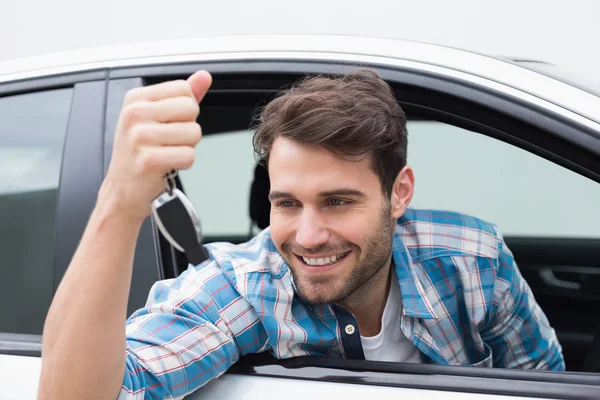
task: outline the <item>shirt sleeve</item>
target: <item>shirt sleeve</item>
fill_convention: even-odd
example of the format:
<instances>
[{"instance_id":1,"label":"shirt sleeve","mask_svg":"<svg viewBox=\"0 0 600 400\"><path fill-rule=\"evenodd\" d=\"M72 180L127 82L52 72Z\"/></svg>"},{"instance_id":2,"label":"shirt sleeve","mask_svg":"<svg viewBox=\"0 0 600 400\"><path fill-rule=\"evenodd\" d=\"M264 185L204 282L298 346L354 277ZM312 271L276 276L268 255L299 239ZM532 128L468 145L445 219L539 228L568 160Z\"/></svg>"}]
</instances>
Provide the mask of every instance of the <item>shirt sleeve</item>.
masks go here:
<instances>
[{"instance_id":1,"label":"shirt sleeve","mask_svg":"<svg viewBox=\"0 0 600 400\"><path fill-rule=\"evenodd\" d=\"M555 332L543 311L536 301L530 287L522 276L510 250L500 235L499 257L497 262L492 304L489 321L482 333L483 340L491 347L493 358L493 366L499 368L522 369L544 369L560 371L565 370L565 366L561 348Z\"/></svg>"},{"instance_id":2,"label":"shirt sleeve","mask_svg":"<svg viewBox=\"0 0 600 400\"><path fill-rule=\"evenodd\" d=\"M224 272L215 260L208 260L199 266L189 268L177 278L155 283L152 288L146 306L133 314L126 322L126 364L123 383L118 399L182 398L225 372L242 355L266 350L268 340L264 327L256 312L246 299L241 296L236 288L236 279L233 271Z\"/></svg>"}]
</instances>

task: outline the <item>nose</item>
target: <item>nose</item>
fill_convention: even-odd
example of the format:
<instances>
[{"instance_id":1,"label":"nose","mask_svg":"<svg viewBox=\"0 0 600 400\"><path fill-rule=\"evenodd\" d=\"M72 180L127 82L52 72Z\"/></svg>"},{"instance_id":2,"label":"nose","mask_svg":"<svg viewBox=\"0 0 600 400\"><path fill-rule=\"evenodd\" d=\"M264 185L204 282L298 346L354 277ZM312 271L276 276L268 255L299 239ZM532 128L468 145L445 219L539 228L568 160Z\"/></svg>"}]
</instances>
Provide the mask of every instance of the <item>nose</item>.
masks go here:
<instances>
[{"instance_id":1,"label":"nose","mask_svg":"<svg viewBox=\"0 0 600 400\"><path fill-rule=\"evenodd\" d=\"M307 207L302 210L300 217L299 225L296 234L296 239L297 243L306 249L309 249L317 247L328 242L330 234L322 215L317 211Z\"/></svg>"}]
</instances>

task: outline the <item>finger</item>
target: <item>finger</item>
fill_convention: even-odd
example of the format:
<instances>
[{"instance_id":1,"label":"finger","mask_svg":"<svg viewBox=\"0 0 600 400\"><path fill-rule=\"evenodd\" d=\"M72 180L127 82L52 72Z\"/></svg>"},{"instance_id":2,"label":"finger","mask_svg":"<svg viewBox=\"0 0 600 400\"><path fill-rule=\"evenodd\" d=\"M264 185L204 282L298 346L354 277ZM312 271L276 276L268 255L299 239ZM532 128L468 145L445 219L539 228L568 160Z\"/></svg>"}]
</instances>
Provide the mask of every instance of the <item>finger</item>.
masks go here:
<instances>
[{"instance_id":1,"label":"finger","mask_svg":"<svg viewBox=\"0 0 600 400\"><path fill-rule=\"evenodd\" d=\"M167 98L184 96L182 97L189 97L195 100L195 96L191 85L185 80L175 80L133 89L127 92L124 102L124 106L139 101L159 101Z\"/></svg>"},{"instance_id":2,"label":"finger","mask_svg":"<svg viewBox=\"0 0 600 400\"><path fill-rule=\"evenodd\" d=\"M158 122L187 122L196 121L200 111L198 103L189 97L175 97L161 100L156 102L146 103L146 106L149 119Z\"/></svg>"},{"instance_id":3,"label":"finger","mask_svg":"<svg viewBox=\"0 0 600 400\"><path fill-rule=\"evenodd\" d=\"M207 71L201 70L195 73L188 78L187 81L191 88L194 97L199 104L204 97L208 90L212 84L212 76Z\"/></svg>"},{"instance_id":4,"label":"finger","mask_svg":"<svg viewBox=\"0 0 600 400\"><path fill-rule=\"evenodd\" d=\"M163 124L149 123L136 125L130 133L131 138L137 145L164 146L196 146L202 137L200 124L193 122L174 122Z\"/></svg>"},{"instance_id":5,"label":"finger","mask_svg":"<svg viewBox=\"0 0 600 400\"><path fill-rule=\"evenodd\" d=\"M182 170L190 168L193 164L195 157L195 152L193 147L187 146L148 146L139 154L138 161L143 171L164 174L173 169Z\"/></svg>"}]
</instances>

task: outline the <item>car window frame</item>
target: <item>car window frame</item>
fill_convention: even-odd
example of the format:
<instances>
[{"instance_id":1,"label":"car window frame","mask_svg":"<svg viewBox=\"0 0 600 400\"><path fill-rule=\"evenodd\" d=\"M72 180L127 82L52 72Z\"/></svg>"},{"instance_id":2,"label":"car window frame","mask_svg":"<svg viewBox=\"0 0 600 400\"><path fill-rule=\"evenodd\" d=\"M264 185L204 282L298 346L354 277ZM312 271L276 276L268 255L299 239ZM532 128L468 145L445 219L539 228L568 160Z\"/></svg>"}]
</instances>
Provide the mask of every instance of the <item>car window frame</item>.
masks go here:
<instances>
[{"instance_id":1,"label":"car window frame","mask_svg":"<svg viewBox=\"0 0 600 400\"><path fill-rule=\"evenodd\" d=\"M56 223L55 227L52 296L56 292L57 284L57 276L65 271L60 266L63 260L68 258L69 241L79 241L81 235L75 238L70 231L73 223L77 224L76 220L65 220L69 217L61 209L68 209L72 204L66 204L68 188L74 186L85 188L90 182L86 180L84 175L75 176L69 169L64 169L65 163L69 165L70 159L74 154L67 150L73 146L74 141L80 140L81 134L85 135L93 131L73 124L76 120L88 118L94 119L94 116L103 115L103 105L87 108L90 104L89 91L85 89L89 82L106 80L106 71L88 71L83 73L68 74L56 76L31 78L20 81L5 82L0 84L0 97L6 97L16 95L68 88L73 89L65 138L63 145L63 151L57 196ZM37 356L41 351L41 335L0 332L0 354L11 355ZM84 204L80 201L78 205ZM87 216L84 217L87 222Z\"/></svg>"},{"instance_id":2,"label":"car window frame","mask_svg":"<svg viewBox=\"0 0 600 400\"><path fill-rule=\"evenodd\" d=\"M166 278L161 260L161 255L157 246L159 240L157 227L153 219L150 215L144 221L140 229L136 244L129 297L127 307L127 315L130 315L145 304L151 288L156 281ZM128 78L107 80L106 111L103 129L103 147L102 180L106 174L111 160L115 132L126 93L135 88L143 86L143 80L137 76Z\"/></svg>"},{"instance_id":3,"label":"car window frame","mask_svg":"<svg viewBox=\"0 0 600 400\"><path fill-rule=\"evenodd\" d=\"M512 98L506 93L493 92L482 88L473 83L406 68L365 64L377 71L388 82L412 86L415 92L410 94L415 101L419 99L419 92L437 93L439 98L433 102L431 96L420 106L407 100L407 94L398 100L403 106L412 105L448 118L454 124L495 138L524 149L595 181L600 183L600 163L594 158L600 156L600 140L596 131L541 106ZM142 78L147 85L158 81L185 77L200 69L206 69L215 76L214 83L218 82L220 74L251 74L284 73L302 77L308 73L342 73L355 69L357 64L329 63L321 60L305 61L288 60L275 61L253 60L246 62L193 62L136 67L122 67L110 72L111 79ZM536 373L549 374L548 379L553 380L555 372L492 369L486 372L485 385L469 385L468 378L460 388L453 388L443 385L448 380L438 380L434 377L425 384L419 382L413 374L398 379L399 374L407 374L406 371L386 372L397 377L398 386L407 387L498 394L507 381L503 378L515 379L527 383L520 386L519 395L549 395ZM303 358L302 363L293 365L294 374L289 369L282 372L282 365L294 361L286 360L272 360L267 363L274 368L267 370L259 369L260 363L253 357L243 357L226 373L266 377L283 377L294 379L318 380L318 372L327 372L328 367L318 365L320 358ZM573 372L559 373L561 389L552 397L567 398L578 390L582 398L600 385L596 374ZM488 124L481 123L474 127L472 122L452 114L446 103L441 109L440 104L451 98L486 105L476 112L487 113ZM477 377L480 369L452 366L427 365L419 365L420 374L435 375L442 367L449 376ZM507 126L517 124L529 124L537 129L534 133L520 129L520 136L513 136ZM376 376L379 372L369 371L367 365L376 369L377 362L358 361L364 374ZM382 381L374 378L362 382L366 384L391 386L388 377ZM163 265L173 256L156 251ZM339 369L347 370L349 360L337 360ZM511 115L510 121L502 121L496 117L504 114ZM576 162L572 161L574 153L578 155ZM457 111L461 104L453 104ZM587 387L580 386L585 380ZM497 124L505 128L498 129Z\"/></svg>"}]
</instances>

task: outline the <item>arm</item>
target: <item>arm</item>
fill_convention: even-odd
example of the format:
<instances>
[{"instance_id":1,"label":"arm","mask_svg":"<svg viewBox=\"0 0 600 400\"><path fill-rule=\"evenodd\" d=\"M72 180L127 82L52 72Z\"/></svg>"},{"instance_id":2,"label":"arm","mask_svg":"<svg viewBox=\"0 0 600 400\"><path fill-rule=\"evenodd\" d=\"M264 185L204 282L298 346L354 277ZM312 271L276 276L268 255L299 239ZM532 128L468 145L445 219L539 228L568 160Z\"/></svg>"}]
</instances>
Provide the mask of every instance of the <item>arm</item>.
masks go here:
<instances>
[{"instance_id":1,"label":"arm","mask_svg":"<svg viewBox=\"0 0 600 400\"><path fill-rule=\"evenodd\" d=\"M115 398L121 383L125 360L124 348L125 334L124 326L135 244L140 226L103 208L97 208L92 215L77 251L54 297L44 325L42 355L42 368L38 395L38 399Z\"/></svg>"},{"instance_id":2,"label":"arm","mask_svg":"<svg viewBox=\"0 0 600 400\"><path fill-rule=\"evenodd\" d=\"M493 296L489 322L481 334L483 339L492 349L494 368L565 370L562 350L555 333L542 309L537 303L530 288L520 272L512 254L502 239L499 248L500 253L497 262Z\"/></svg>"},{"instance_id":3,"label":"arm","mask_svg":"<svg viewBox=\"0 0 600 400\"><path fill-rule=\"evenodd\" d=\"M195 122L199 112L198 105L211 83L210 75L202 72L193 75L188 81L174 81L132 90L127 94L117 128L110 167L100 190L96 204L81 241L52 301L44 326L42 349L42 367L38 392L38 399L115 399L119 394L126 362L125 332L126 310L132 272L134 251L138 234L143 221L150 213L152 200L164 190L163 176L168 170L189 168L194 162L194 148L201 138L200 126Z\"/></svg>"},{"instance_id":4,"label":"arm","mask_svg":"<svg viewBox=\"0 0 600 400\"><path fill-rule=\"evenodd\" d=\"M255 310L235 289L235 282L231 282L216 261L208 261L197 267L191 267L175 280L160 282L154 285L147 306L137 311L127 322L127 349L125 373L119 399L135 398L143 393L143 398L180 398L192 392L223 373L244 354L264 351L267 345L267 334Z\"/></svg>"}]
</instances>

